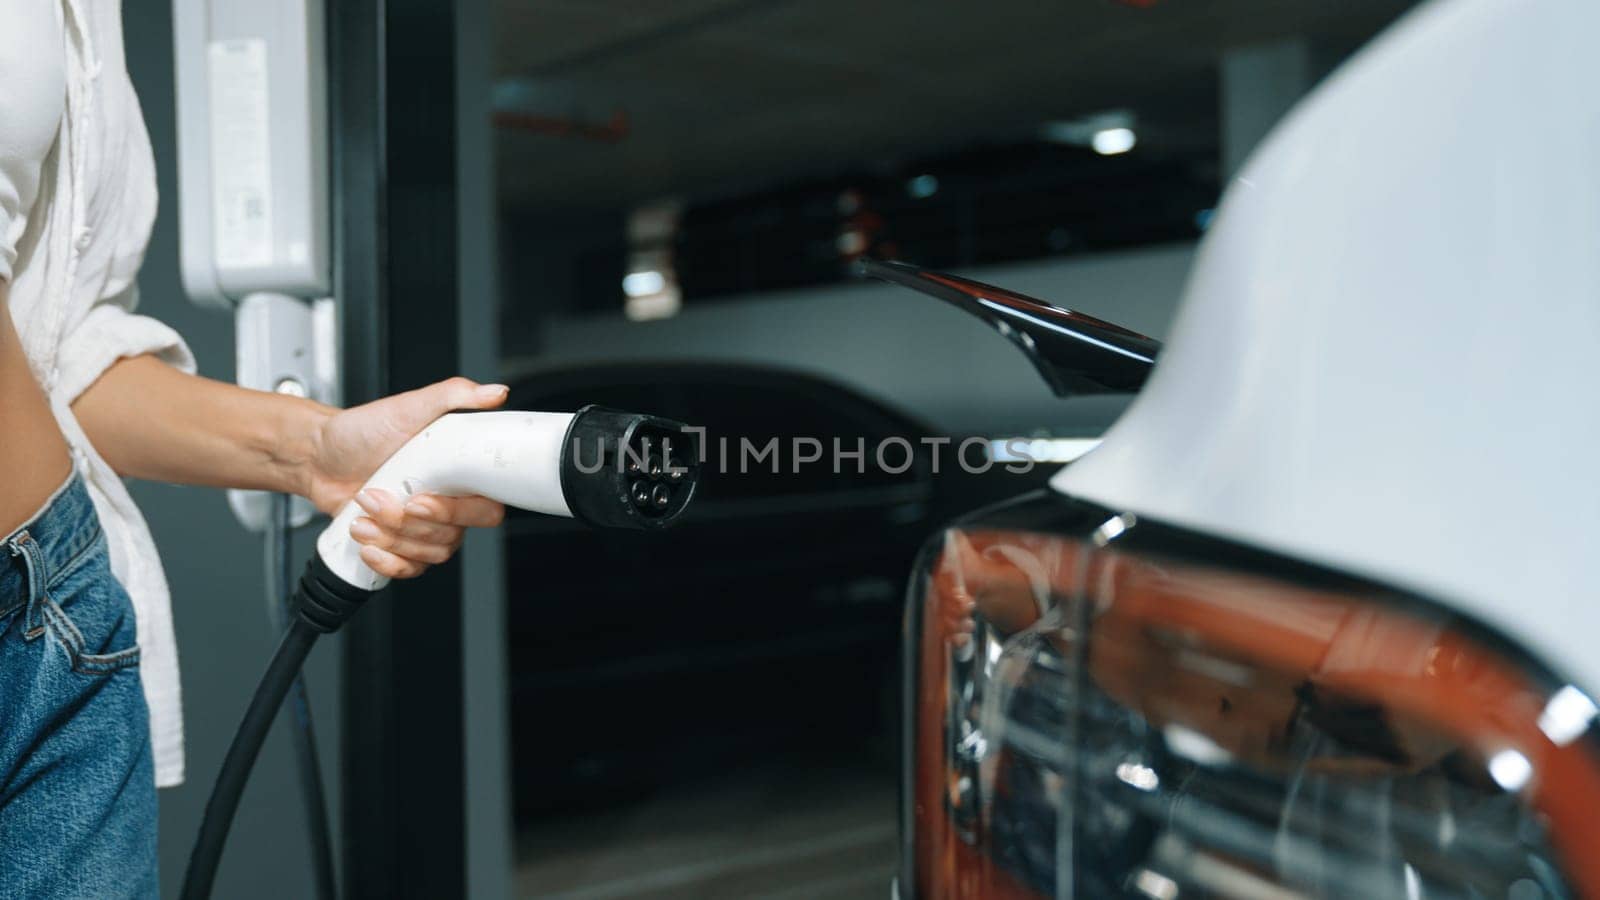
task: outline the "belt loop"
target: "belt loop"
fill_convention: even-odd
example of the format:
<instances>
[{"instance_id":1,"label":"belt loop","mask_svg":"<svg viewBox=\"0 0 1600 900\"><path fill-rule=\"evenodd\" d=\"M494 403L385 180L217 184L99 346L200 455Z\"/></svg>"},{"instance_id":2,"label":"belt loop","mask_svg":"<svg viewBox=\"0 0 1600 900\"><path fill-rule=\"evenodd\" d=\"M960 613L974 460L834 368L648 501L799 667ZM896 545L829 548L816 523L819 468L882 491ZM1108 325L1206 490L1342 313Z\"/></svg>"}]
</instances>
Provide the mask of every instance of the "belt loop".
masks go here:
<instances>
[{"instance_id":1,"label":"belt loop","mask_svg":"<svg viewBox=\"0 0 1600 900\"><path fill-rule=\"evenodd\" d=\"M23 531L8 543L13 556L20 556L24 560L28 595L23 634L25 640L34 640L44 633L43 603L45 582L45 567L41 549L28 531Z\"/></svg>"}]
</instances>

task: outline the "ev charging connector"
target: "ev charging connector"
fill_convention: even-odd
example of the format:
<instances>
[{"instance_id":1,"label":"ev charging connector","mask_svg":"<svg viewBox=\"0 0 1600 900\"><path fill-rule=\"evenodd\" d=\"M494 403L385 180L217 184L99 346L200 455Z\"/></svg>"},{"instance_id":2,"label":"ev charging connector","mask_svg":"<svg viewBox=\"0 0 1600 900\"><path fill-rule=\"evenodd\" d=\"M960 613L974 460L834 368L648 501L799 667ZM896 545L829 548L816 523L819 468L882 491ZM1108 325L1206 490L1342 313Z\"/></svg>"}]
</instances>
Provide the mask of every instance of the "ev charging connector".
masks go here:
<instances>
[{"instance_id":1,"label":"ev charging connector","mask_svg":"<svg viewBox=\"0 0 1600 900\"><path fill-rule=\"evenodd\" d=\"M503 411L445 414L411 439L375 472L363 488L381 487L403 497L418 493L484 496L527 511L576 519L600 528L663 529L681 517L697 489L701 453L695 430L670 420L590 406L573 413ZM225 841L250 771L273 720L318 636L340 629L388 580L365 565L348 528L360 510L352 499L321 535L295 594L293 618L247 710L225 758L190 859L181 897L190 900L209 897Z\"/></svg>"}]
</instances>

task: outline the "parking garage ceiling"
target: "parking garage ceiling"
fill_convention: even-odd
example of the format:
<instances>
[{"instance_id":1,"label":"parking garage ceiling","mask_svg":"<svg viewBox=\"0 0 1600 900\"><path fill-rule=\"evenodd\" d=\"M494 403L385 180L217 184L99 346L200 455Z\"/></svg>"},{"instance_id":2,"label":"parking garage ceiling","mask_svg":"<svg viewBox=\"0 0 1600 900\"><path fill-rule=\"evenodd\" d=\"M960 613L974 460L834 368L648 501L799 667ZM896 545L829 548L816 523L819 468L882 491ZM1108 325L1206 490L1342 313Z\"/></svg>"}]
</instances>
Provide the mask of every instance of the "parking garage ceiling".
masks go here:
<instances>
[{"instance_id":1,"label":"parking garage ceiling","mask_svg":"<svg viewBox=\"0 0 1600 900\"><path fill-rule=\"evenodd\" d=\"M1138 113L1148 146L1216 144L1216 61L1225 48L1303 34L1332 60L1411 5L1410 0L1115 0L866 2L859 0L500 0L495 35L497 134L502 195L511 206L531 211L630 206L673 195L715 196L768 187L778 181L902 163L907 157L1031 139L1043 123L1125 106Z\"/></svg>"}]
</instances>

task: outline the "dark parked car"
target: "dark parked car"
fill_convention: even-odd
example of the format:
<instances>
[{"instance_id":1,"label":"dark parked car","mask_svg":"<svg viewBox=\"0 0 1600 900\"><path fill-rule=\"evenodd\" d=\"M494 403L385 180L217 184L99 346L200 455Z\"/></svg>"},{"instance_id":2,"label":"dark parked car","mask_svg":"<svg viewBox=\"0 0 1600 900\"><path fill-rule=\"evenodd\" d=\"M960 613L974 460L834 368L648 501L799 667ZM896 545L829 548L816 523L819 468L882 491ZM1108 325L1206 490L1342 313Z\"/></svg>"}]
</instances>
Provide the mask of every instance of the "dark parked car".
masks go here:
<instances>
[{"instance_id":1,"label":"dark parked car","mask_svg":"<svg viewBox=\"0 0 1600 900\"><path fill-rule=\"evenodd\" d=\"M752 366L642 363L535 373L513 384L511 407L561 411L592 403L651 412L703 428L707 453L696 501L667 541L650 534L616 533L604 541L562 520L512 513L506 531L514 756L519 812L524 815L582 801L587 807L781 747L790 750L846 734L891 765L897 642L905 576L923 539L938 522L1042 482L1047 472L966 474L948 458L956 448L946 444L937 478L930 427L844 387L813 376ZM813 438L831 454L834 438L846 449L868 448L862 463L847 458L836 470L828 458L796 466L792 441ZM905 472L898 453L880 468L871 448L892 438L916 449ZM758 454L775 438L779 455L741 461L745 442Z\"/></svg>"}]
</instances>

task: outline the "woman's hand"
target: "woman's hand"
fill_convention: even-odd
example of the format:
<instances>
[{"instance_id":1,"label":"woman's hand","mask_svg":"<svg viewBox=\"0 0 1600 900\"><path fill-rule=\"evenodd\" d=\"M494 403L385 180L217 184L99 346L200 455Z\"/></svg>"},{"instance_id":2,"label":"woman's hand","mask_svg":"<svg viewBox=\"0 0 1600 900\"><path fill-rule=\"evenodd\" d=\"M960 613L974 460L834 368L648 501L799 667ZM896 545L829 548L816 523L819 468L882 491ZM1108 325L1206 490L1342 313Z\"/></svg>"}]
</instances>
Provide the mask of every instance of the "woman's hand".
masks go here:
<instances>
[{"instance_id":1,"label":"woman's hand","mask_svg":"<svg viewBox=\"0 0 1600 900\"><path fill-rule=\"evenodd\" d=\"M306 399L242 388L181 372L150 356L120 359L74 402L73 409L93 445L119 475L167 482L298 493L325 512L335 514L397 449L439 416L454 410L492 409L504 403L508 389L458 377L341 412ZM404 503L382 491L354 498L367 513L351 530L368 566L390 578L409 578L450 557L460 543L465 526L496 526L504 516L501 504L479 497L459 498L419 495Z\"/></svg>"},{"instance_id":2,"label":"woman's hand","mask_svg":"<svg viewBox=\"0 0 1600 900\"><path fill-rule=\"evenodd\" d=\"M459 548L465 527L493 527L505 516L503 504L481 497L448 497L418 493L405 502L378 488L357 493L373 472L407 441L441 415L454 410L481 410L499 407L506 400L507 388L502 385L481 385L460 377L334 413L323 421L310 442L311 452L305 461L301 492L321 511L333 515L352 497L367 514L353 522L350 535L362 546L361 559L377 573L392 578L411 578L422 573L429 565L445 562Z\"/></svg>"}]
</instances>

